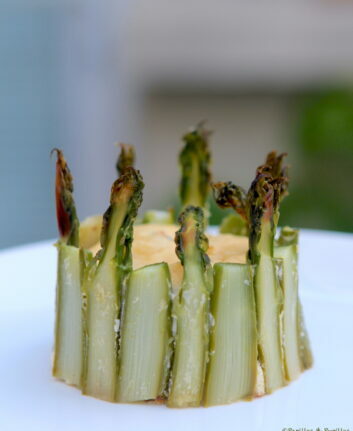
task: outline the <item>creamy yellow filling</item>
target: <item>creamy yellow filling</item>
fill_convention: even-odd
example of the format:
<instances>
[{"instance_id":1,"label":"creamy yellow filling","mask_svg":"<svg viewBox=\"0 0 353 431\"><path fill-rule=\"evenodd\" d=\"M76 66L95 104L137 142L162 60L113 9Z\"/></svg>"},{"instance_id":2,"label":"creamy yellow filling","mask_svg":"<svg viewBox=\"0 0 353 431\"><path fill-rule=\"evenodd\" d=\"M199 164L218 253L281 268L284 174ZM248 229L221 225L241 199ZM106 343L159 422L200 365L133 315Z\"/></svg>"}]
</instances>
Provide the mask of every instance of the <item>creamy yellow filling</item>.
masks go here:
<instances>
[{"instance_id":1,"label":"creamy yellow filling","mask_svg":"<svg viewBox=\"0 0 353 431\"><path fill-rule=\"evenodd\" d=\"M168 263L171 273L173 285L179 286L182 278L182 267L175 253L175 244L174 239L175 233L179 227L174 225L142 224L134 226L134 237L132 249L133 261L133 267L136 269L151 264L162 262ZM211 260L212 264L218 262L222 262L245 263L248 246L248 240L246 237L236 236L229 234L219 234L217 235L207 235L209 240L209 247L207 253ZM100 248L100 244L98 243L89 249L95 254Z\"/></svg>"}]
</instances>

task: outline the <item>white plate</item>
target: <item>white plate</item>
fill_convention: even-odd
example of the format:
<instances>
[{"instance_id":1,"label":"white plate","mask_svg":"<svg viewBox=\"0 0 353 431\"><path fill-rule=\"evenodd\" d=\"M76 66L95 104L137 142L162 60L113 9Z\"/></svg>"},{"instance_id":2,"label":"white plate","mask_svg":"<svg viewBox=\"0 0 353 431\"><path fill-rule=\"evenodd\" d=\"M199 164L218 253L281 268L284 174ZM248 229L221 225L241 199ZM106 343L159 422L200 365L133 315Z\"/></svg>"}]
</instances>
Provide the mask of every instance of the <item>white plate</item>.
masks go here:
<instances>
[{"instance_id":1,"label":"white plate","mask_svg":"<svg viewBox=\"0 0 353 431\"><path fill-rule=\"evenodd\" d=\"M353 278L352 274L353 256L353 235L314 231L303 231L301 237L300 264L300 292L315 359L314 368L303 374L299 380L269 396L249 402L241 402L227 406L176 410L154 405L123 405L106 403L84 396L76 389L54 380L51 376L51 352L53 341L54 295L55 291L56 251L49 242L33 244L0 252L0 430L53 431L91 431L174 430L183 431L208 430L279 431L292 428L340 428L353 430L352 396L353 382Z\"/></svg>"}]
</instances>

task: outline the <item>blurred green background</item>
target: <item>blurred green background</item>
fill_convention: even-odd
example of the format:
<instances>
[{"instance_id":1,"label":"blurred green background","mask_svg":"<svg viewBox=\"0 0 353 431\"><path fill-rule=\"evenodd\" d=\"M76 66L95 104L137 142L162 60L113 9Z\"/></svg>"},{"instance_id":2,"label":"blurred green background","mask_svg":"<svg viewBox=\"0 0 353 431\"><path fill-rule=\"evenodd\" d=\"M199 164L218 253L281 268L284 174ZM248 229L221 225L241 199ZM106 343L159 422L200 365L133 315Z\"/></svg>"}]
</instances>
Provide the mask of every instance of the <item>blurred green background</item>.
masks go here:
<instances>
[{"instance_id":1,"label":"blurred green background","mask_svg":"<svg viewBox=\"0 0 353 431\"><path fill-rule=\"evenodd\" d=\"M294 181L290 181L290 196L284 200L281 206L281 212L280 225L287 225L309 228L353 232L353 90L338 88L327 91L320 91L299 95L293 98L292 105L295 113L288 148L290 165L291 148L298 154L295 166L291 165L290 178L294 175ZM227 212L231 214L231 210L225 211L219 210L214 204L213 200L209 200L212 210L211 223L218 224Z\"/></svg>"},{"instance_id":2,"label":"blurred green background","mask_svg":"<svg viewBox=\"0 0 353 431\"><path fill-rule=\"evenodd\" d=\"M213 162L212 171L214 181L232 181L247 189L254 175L256 167L264 161L267 152L274 150L288 153L289 175L290 181L289 196L282 202L280 224L308 228L353 232L353 92L347 85L347 88L316 89L294 92L254 92L223 94L153 94L147 104L146 134L145 138L149 146L155 149L152 154L159 154L170 163L176 164L177 152L181 147L180 137L183 129L182 124L187 124L188 119L210 118L208 125L213 131L210 141ZM157 163L155 157L147 155L146 164L153 166L153 173L157 167L162 174L155 178L148 171L149 181L153 183L153 190L157 189L161 176L167 184L172 174L175 182L179 180L169 165L165 168ZM178 200L175 186L169 186L166 192L155 198L148 184L146 192L152 201L152 206L169 205L177 206ZM220 210L210 198L211 224L217 224L232 210ZM174 153L170 154L170 141L175 143ZM202 112L208 112L203 118Z\"/></svg>"},{"instance_id":3,"label":"blurred green background","mask_svg":"<svg viewBox=\"0 0 353 431\"><path fill-rule=\"evenodd\" d=\"M301 97L298 101L298 122L294 130L296 142L301 158L300 176L291 190L291 198L283 202L282 222L313 228L347 231L353 232L353 92L348 89L337 89Z\"/></svg>"}]
</instances>

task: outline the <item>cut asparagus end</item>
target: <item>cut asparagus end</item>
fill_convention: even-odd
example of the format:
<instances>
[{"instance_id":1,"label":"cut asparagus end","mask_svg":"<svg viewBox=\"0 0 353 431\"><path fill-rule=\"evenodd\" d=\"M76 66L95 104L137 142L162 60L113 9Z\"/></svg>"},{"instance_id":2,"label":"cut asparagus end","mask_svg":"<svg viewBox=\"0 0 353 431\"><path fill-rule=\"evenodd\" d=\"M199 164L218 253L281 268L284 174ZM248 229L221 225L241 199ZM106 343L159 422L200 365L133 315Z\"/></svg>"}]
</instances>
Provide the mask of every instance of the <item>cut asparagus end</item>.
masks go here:
<instances>
[{"instance_id":1,"label":"cut asparagus end","mask_svg":"<svg viewBox=\"0 0 353 431\"><path fill-rule=\"evenodd\" d=\"M101 238L102 249L98 254L86 277L87 307L85 374L83 385L83 392L88 395L114 402L116 389L117 354L118 348L117 341L118 337L117 324L120 314L120 297L127 277L131 269L131 249L133 230L133 223L136 217L138 209L141 203L143 183L140 174L132 168L126 168L123 175L113 184L111 195L111 203L103 218L103 226Z\"/></svg>"},{"instance_id":2,"label":"cut asparagus end","mask_svg":"<svg viewBox=\"0 0 353 431\"><path fill-rule=\"evenodd\" d=\"M168 407L187 407L200 405L202 399L208 350L209 326L209 295L210 291L209 268L209 260L206 254L208 243L203 231L204 227L203 214L201 208L187 207L180 217L181 229L176 233L177 253L184 267L183 282L179 293L174 300L173 309L173 318L176 324L174 361L171 376L171 382L168 403Z\"/></svg>"},{"instance_id":3,"label":"cut asparagus end","mask_svg":"<svg viewBox=\"0 0 353 431\"><path fill-rule=\"evenodd\" d=\"M132 402L156 399L165 395L166 386L171 354L170 344L171 340L170 307L170 293L171 285L169 269L167 263L160 263L143 267L132 272L128 284L125 300L124 312L122 320L118 379L117 388L117 401L122 402Z\"/></svg>"},{"instance_id":4,"label":"cut asparagus end","mask_svg":"<svg viewBox=\"0 0 353 431\"><path fill-rule=\"evenodd\" d=\"M88 217L81 222L79 232L80 247L84 249L88 249L92 247L98 243L100 238L101 233L102 221L102 215L97 215Z\"/></svg>"},{"instance_id":5,"label":"cut asparagus end","mask_svg":"<svg viewBox=\"0 0 353 431\"><path fill-rule=\"evenodd\" d=\"M56 321L53 375L69 384L81 387L82 365L82 308L81 285L81 275L82 263L80 249L60 243L58 243L58 267L57 282L56 305Z\"/></svg>"},{"instance_id":6,"label":"cut asparagus end","mask_svg":"<svg viewBox=\"0 0 353 431\"><path fill-rule=\"evenodd\" d=\"M211 313L215 320L215 326L211 329L210 350L210 356L205 395L205 405L209 406L232 403L241 399L249 399L254 397L257 372L257 341L255 304L250 265L226 263L216 263L214 267L214 291L211 301Z\"/></svg>"},{"instance_id":7,"label":"cut asparagus end","mask_svg":"<svg viewBox=\"0 0 353 431\"><path fill-rule=\"evenodd\" d=\"M210 133L204 129L202 122L193 131L184 135L183 139L185 145L179 156L179 161L181 168L182 174L180 186L180 196L182 205L184 208L189 205L199 206L205 208L208 196L210 185L210 173L209 169L210 161L210 155L208 147L208 137Z\"/></svg>"},{"instance_id":8,"label":"cut asparagus end","mask_svg":"<svg viewBox=\"0 0 353 431\"><path fill-rule=\"evenodd\" d=\"M145 212L141 222L144 224L164 224L168 225L170 224L174 224L175 220L174 219L174 211L172 210L165 211L155 210L150 210Z\"/></svg>"}]
</instances>

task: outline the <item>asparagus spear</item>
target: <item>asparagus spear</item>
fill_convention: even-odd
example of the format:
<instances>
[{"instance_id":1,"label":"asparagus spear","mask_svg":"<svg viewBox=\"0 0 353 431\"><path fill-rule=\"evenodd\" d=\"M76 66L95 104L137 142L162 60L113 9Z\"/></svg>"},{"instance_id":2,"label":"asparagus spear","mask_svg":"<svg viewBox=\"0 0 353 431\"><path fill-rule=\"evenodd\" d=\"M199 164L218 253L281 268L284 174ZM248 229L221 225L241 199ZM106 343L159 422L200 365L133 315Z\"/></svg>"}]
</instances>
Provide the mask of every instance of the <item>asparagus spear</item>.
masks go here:
<instances>
[{"instance_id":1,"label":"asparagus spear","mask_svg":"<svg viewBox=\"0 0 353 431\"><path fill-rule=\"evenodd\" d=\"M250 188L248 196L249 202L249 246L248 259L251 264L256 265L255 274L255 286L257 310L260 358L264 372L266 392L269 393L285 384L280 329L280 314L282 310L282 297L273 259L273 244L276 227L274 213L275 194L270 178L263 174L258 173Z\"/></svg>"},{"instance_id":2,"label":"asparagus spear","mask_svg":"<svg viewBox=\"0 0 353 431\"><path fill-rule=\"evenodd\" d=\"M125 169L129 167L134 167L135 163L135 151L133 146L128 144L120 143L120 146L121 150L116 164L116 168L119 176L123 174Z\"/></svg>"},{"instance_id":3,"label":"asparagus spear","mask_svg":"<svg viewBox=\"0 0 353 431\"><path fill-rule=\"evenodd\" d=\"M274 252L276 258L280 258L283 263L283 279L284 301L283 326L283 338L285 366L286 376L288 380L295 380L306 367L304 358L311 357L311 353L310 346L305 337L306 332L304 323L301 314L301 307L299 302L298 289L298 277L297 264L298 254L297 250L298 242L298 231L285 226L281 231L281 234L277 241Z\"/></svg>"},{"instance_id":4,"label":"asparagus spear","mask_svg":"<svg viewBox=\"0 0 353 431\"><path fill-rule=\"evenodd\" d=\"M257 372L257 348L256 315L251 269L249 264L216 263L214 267L214 290L211 302L211 311L216 323L211 332L210 347L210 361L207 376L205 402L206 406L230 403L245 398L250 398L254 395Z\"/></svg>"},{"instance_id":5,"label":"asparagus spear","mask_svg":"<svg viewBox=\"0 0 353 431\"><path fill-rule=\"evenodd\" d=\"M212 184L214 197L218 205L222 208L231 208L236 212L224 218L219 229L221 233L231 233L235 235L248 235L247 199L247 195L245 191L242 187L234 185L232 182L220 182Z\"/></svg>"},{"instance_id":6,"label":"asparagus spear","mask_svg":"<svg viewBox=\"0 0 353 431\"><path fill-rule=\"evenodd\" d=\"M110 205L103 217L103 224L101 240L102 248L88 272L85 287L87 294L87 324L85 370L83 393L99 398L111 401L115 401L117 354L117 325L120 314L121 292L127 277L131 269L131 250L133 230L133 223L142 200L143 181L140 173L131 167L127 167L121 177L113 183L111 192Z\"/></svg>"},{"instance_id":7,"label":"asparagus spear","mask_svg":"<svg viewBox=\"0 0 353 431\"><path fill-rule=\"evenodd\" d=\"M222 208L232 208L238 214L248 223L248 216L247 212L248 203L247 199L248 199L246 191L241 187L236 185L229 181L230 182L218 182L212 184L213 192L216 203Z\"/></svg>"},{"instance_id":8,"label":"asparagus spear","mask_svg":"<svg viewBox=\"0 0 353 431\"><path fill-rule=\"evenodd\" d=\"M56 210L59 233L61 242L78 248L79 240L79 222L76 211L73 195L73 179L71 173L61 150L57 149L53 149L52 152L57 152L55 191L56 201Z\"/></svg>"},{"instance_id":9,"label":"asparagus spear","mask_svg":"<svg viewBox=\"0 0 353 431\"><path fill-rule=\"evenodd\" d=\"M201 122L193 131L184 135L183 139L185 145L179 156L179 162L181 167L182 175L180 186L180 197L183 208L191 205L205 208L207 201L209 191L210 175L209 167L210 163L210 155L208 147L208 137L210 133L204 129L203 125Z\"/></svg>"},{"instance_id":10,"label":"asparagus spear","mask_svg":"<svg viewBox=\"0 0 353 431\"><path fill-rule=\"evenodd\" d=\"M81 387L82 360L82 344L81 281L83 262L83 256L78 247L79 239L79 221L77 217L73 196L73 183L71 174L61 150L55 149L57 154L56 171L56 203L57 219L60 236L57 246L58 252L58 265L56 299L56 321L53 369L53 375L67 383Z\"/></svg>"},{"instance_id":11,"label":"asparagus spear","mask_svg":"<svg viewBox=\"0 0 353 431\"><path fill-rule=\"evenodd\" d=\"M259 356L264 372L266 392L269 393L285 384L285 379L283 363L280 327L280 315L282 311L282 294L275 268L274 255L274 236L276 231L279 215L279 203L287 193L288 180L286 174L288 169L282 166L284 154L277 156L274 151L267 156L266 163L257 169L256 176L247 193L240 187L234 185L230 182L226 183L217 183L213 185L216 202L222 207L231 207L247 221L249 236L249 243L248 262L255 266L255 275L254 279L257 309L259 348Z\"/></svg>"},{"instance_id":12,"label":"asparagus spear","mask_svg":"<svg viewBox=\"0 0 353 431\"><path fill-rule=\"evenodd\" d=\"M275 274L276 270L274 260L274 237L276 232L279 216L279 205L281 201L287 194L288 183L287 168L283 163L284 153L277 156L277 152L273 151L267 155L265 163L257 168L256 177L251 186L248 193L249 217L250 226L249 233L249 261L256 266L255 277L255 290L256 294L258 323L260 356L264 372L266 392L270 392L282 386L286 383L284 371L284 365L280 321L283 309L283 298L282 291L279 285L279 279Z\"/></svg>"},{"instance_id":13,"label":"asparagus spear","mask_svg":"<svg viewBox=\"0 0 353 431\"><path fill-rule=\"evenodd\" d=\"M85 218L82 222L80 226L80 246L87 249L97 244L99 240L101 234L102 220L102 215L96 215ZM116 168L119 176L123 173L124 169L131 166L134 166L135 159L135 155L134 146L122 143L120 145L121 150L116 164Z\"/></svg>"},{"instance_id":14,"label":"asparagus spear","mask_svg":"<svg viewBox=\"0 0 353 431\"><path fill-rule=\"evenodd\" d=\"M168 264L164 263L157 263L133 271L129 280L126 294L124 314L122 322L117 396L117 400L121 402L131 402L155 399L164 395L168 376L171 352L170 346L171 338L171 326L169 310L171 281Z\"/></svg>"},{"instance_id":15,"label":"asparagus spear","mask_svg":"<svg viewBox=\"0 0 353 431\"><path fill-rule=\"evenodd\" d=\"M147 223L170 224L174 224L174 214L172 210L165 211L155 210L149 210L144 213L142 220L135 221L138 223L147 224ZM134 147L131 145L122 143L120 144L121 150L117 162L116 167L119 175L121 175L127 167L133 167L135 164L135 159L136 157Z\"/></svg>"},{"instance_id":16,"label":"asparagus spear","mask_svg":"<svg viewBox=\"0 0 353 431\"><path fill-rule=\"evenodd\" d=\"M298 329L297 318L298 320L298 283L297 260L297 244L298 232L293 230L282 229L281 235L274 250L274 256L282 261L282 271L284 299L283 318L283 337L284 361L286 376L289 381L294 380L299 377L302 368L299 347L299 341L297 333Z\"/></svg>"},{"instance_id":17,"label":"asparagus spear","mask_svg":"<svg viewBox=\"0 0 353 431\"><path fill-rule=\"evenodd\" d=\"M209 259L206 253L208 246L208 241L204 233L204 217L202 209L198 207L188 206L180 216L179 221L181 226L175 237L176 245L176 252L184 268L184 274L181 288L174 301L173 308L173 318L176 324L174 361L171 376L171 384L168 402L169 407L184 407L200 405L202 398L207 358L209 331L209 297L212 286L212 274Z\"/></svg>"}]
</instances>

